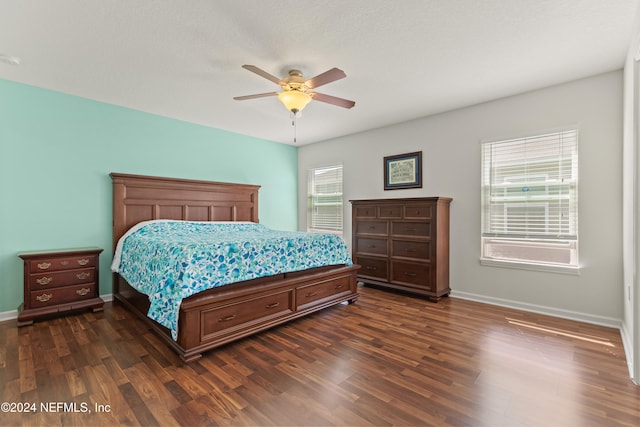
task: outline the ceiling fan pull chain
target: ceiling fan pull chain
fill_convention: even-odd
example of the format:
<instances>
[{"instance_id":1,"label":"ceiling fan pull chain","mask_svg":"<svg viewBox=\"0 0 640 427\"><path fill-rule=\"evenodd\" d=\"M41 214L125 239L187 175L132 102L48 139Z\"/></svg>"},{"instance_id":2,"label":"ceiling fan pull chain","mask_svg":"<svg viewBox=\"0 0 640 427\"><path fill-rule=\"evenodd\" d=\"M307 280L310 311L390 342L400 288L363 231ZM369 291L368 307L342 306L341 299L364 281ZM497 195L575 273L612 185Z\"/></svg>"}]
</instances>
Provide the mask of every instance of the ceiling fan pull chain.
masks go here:
<instances>
[{"instance_id":1,"label":"ceiling fan pull chain","mask_svg":"<svg viewBox=\"0 0 640 427\"><path fill-rule=\"evenodd\" d=\"M297 114L293 113L292 121L292 125L294 129L294 135L293 142L296 143L297 141L297 126L296 115Z\"/></svg>"}]
</instances>

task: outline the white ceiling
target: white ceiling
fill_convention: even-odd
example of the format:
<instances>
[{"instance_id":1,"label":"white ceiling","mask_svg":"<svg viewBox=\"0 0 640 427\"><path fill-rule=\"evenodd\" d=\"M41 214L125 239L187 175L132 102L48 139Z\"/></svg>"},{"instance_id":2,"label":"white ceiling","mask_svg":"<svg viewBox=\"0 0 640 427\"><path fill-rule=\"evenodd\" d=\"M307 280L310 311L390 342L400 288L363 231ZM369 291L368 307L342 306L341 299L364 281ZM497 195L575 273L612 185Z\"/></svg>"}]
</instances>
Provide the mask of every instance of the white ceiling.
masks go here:
<instances>
[{"instance_id":1,"label":"white ceiling","mask_svg":"<svg viewBox=\"0 0 640 427\"><path fill-rule=\"evenodd\" d=\"M357 101L355 107L349 110L316 101L307 106L297 124L298 145L329 139L618 69L623 67L639 0L183 0L0 0L0 54L18 56L22 63L17 66L0 62L1 78L269 140L292 144L293 130L289 114L275 97L235 101L234 96L280 90L275 84L240 67L244 64L252 64L282 78L290 68L298 68L309 78L336 66L346 72L347 78L323 86L317 91Z\"/></svg>"}]
</instances>

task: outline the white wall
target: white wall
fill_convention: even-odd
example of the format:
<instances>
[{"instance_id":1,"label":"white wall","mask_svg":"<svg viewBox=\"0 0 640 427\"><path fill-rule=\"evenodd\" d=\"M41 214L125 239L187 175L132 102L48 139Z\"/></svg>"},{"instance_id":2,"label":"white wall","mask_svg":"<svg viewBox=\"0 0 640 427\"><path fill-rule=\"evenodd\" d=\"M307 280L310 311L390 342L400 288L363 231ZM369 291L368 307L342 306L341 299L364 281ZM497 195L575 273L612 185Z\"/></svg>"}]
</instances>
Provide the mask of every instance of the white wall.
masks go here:
<instances>
[{"instance_id":1,"label":"white wall","mask_svg":"<svg viewBox=\"0 0 640 427\"><path fill-rule=\"evenodd\" d=\"M299 229L306 229L306 173L309 168L340 162L344 164L344 199L443 196L452 197L451 214L450 284L455 296L477 299L618 327L623 315L622 226L622 114L623 75L621 70L400 124L306 146L299 147ZM480 265L480 140L487 138L518 136L568 125L579 125L579 249L582 268L579 276L556 273L520 270ZM383 191L383 156L419 151L423 152L423 189ZM350 244L351 226L351 204L345 202L345 237Z\"/></svg>"},{"instance_id":2,"label":"white wall","mask_svg":"<svg viewBox=\"0 0 640 427\"><path fill-rule=\"evenodd\" d=\"M638 246L637 226L640 221L638 206L638 195L640 188L638 181L638 165L640 161L640 150L638 150L638 130L640 110L640 67L635 57L639 54L640 26L640 9L635 23L624 71L624 129L623 152L623 276L624 283L623 308L623 318L621 333L627 357L631 377L636 384L640 384L640 294L637 273L637 265L640 265L640 253Z\"/></svg>"}]
</instances>

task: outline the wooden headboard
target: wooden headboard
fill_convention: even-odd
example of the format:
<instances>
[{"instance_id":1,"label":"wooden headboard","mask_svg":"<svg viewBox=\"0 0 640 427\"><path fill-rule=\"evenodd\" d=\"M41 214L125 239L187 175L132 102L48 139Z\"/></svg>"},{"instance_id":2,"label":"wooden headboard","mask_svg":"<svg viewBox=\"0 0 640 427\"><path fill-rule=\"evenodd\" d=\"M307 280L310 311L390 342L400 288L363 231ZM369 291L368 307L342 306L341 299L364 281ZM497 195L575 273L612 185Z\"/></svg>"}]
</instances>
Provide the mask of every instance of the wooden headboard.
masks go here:
<instances>
[{"instance_id":1,"label":"wooden headboard","mask_svg":"<svg viewBox=\"0 0 640 427\"><path fill-rule=\"evenodd\" d=\"M258 211L258 191L261 186L255 185L215 182L170 178L111 173L113 185L113 248L127 230L141 221L156 219L169 219L199 221L246 221L259 222Z\"/></svg>"}]
</instances>

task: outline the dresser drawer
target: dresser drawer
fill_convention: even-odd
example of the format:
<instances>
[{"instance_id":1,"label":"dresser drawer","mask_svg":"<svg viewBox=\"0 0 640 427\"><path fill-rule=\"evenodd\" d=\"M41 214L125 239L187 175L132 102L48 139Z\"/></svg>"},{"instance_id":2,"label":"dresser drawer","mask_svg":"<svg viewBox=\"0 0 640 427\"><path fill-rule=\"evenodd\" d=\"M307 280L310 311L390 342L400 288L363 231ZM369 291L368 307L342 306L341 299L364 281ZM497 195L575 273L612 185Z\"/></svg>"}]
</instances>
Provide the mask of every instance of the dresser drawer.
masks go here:
<instances>
[{"instance_id":1,"label":"dresser drawer","mask_svg":"<svg viewBox=\"0 0 640 427\"><path fill-rule=\"evenodd\" d=\"M357 253L363 253L381 255L388 255L387 241L386 239L366 238L358 237L356 241L356 249Z\"/></svg>"},{"instance_id":2,"label":"dresser drawer","mask_svg":"<svg viewBox=\"0 0 640 427\"><path fill-rule=\"evenodd\" d=\"M96 272L95 268L87 268L85 269L61 271L28 275L28 279L31 290L36 290L42 288L51 288L76 284L95 282L96 280Z\"/></svg>"},{"instance_id":3,"label":"dresser drawer","mask_svg":"<svg viewBox=\"0 0 640 427\"><path fill-rule=\"evenodd\" d=\"M35 273L49 271L56 271L82 268L89 267L96 267L97 256L93 255L87 255L85 256L79 256L55 258L45 258L28 261L29 270L31 273Z\"/></svg>"},{"instance_id":4,"label":"dresser drawer","mask_svg":"<svg viewBox=\"0 0 640 427\"><path fill-rule=\"evenodd\" d=\"M402 205L379 205L378 217L386 219L398 219L402 218Z\"/></svg>"},{"instance_id":5,"label":"dresser drawer","mask_svg":"<svg viewBox=\"0 0 640 427\"><path fill-rule=\"evenodd\" d=\"M357 257L356 261L361 267L359 274L359 276L363 276L380 279L387 280L388 276L388 263L387 259L374 258L364 257Z\"/></svg>"},{"instance_id":6,"label":"dresser drawer","mask_svg":"<svg viewBox=\"0 0 640 427\"><path fill-rule=\"evenodd\" d=\"M388 233L388 221L370 221L363 220L356 222L355 231L358 234L385 235L385 237Z\"/></svg>"},{"instance_id":7,"label":"dresser drawer","mask_svg":"<svg viewBox=\"0 0 640 427\"><path fill-rule=\"evenodd\" d=\"M334 279L321 283L307 286L303 286L296 288L296 306L297 310L302 310L350 292L350 276Z\"/></svg>"},{"instance_id":8,"label":"dresser drawer","mask_svg":"<svg viewBox=\"0 0 640 427\"><path fill-rule=\"evenodd\" d=\"M95 283L86 283L84 284L60 288L32 291L30 293L30 304L31 308L37 308L69 303L79 301L90 299L96 297L96 287Z\"/></svg>"},{"instance_id":9,"label":"dresser drawer","mask_svg":"<svg viewBox=\"0 0 640 427\"><path fill-rule=\"evenodd\" d=\"M354 218L370 218L375 219L377 215L377 207L373 205L361 205L363 206L358 206L354 208Z\"/></svg>"},{"instance_id":10,"label":"dresser drawer","mask_svg":"<svg viewBox=\"0 0 640 427\"><path fill-rule=\"evenodd\" d=\"M202 340L208 339L213 335L229 330L236 330L244 327L248 327L258 322L271 318L276 318L292 312L292 289L259 297L252 300L234 303L202 312Z\"/></svg>"},{"instance_id":11,"label":"dresser drawer","mask_svg":"<svg viewBox=\"0 0 640 427\"><path fill-rule=\"evenodd\" d=\"M431 237L431 222L413 222L391 221L391 234L395 236L401 236L424 237Z\"/></svg>"},{"instance_id":12,"label":"dresser drawer","mask_svg":"<svg viewBox=\"0 0 640 427\"><path fill-rule=\"evenodd\" d=\"M391 257L402 257L429 260L431 257L430 248L431 250L431 241L418 241L396 240L391 240Z\"/></svg>"},{"instance_id":13,"label":"dresser drawer","mask_svg":"<svg viewBox=\"0 0 640 427\"><path fill-rule=\"evenodd\" d=\"M434 217L433 210L435 204L422 204L410 205L411 204L404 206L404 219L430 219Z\"/></svg>"},{"instance_id":14,"label":"dresser drawer","mask_svg":"<svg viewBox=\"0 0 640 427\"><path fill-rule=\"evenodd\" d=\"M430 265L425 263L416 263L397 261L392 261L391 274L391 283L398 283L418 287L431 290L431 276Z\"/></svg>"}]
</instances>

